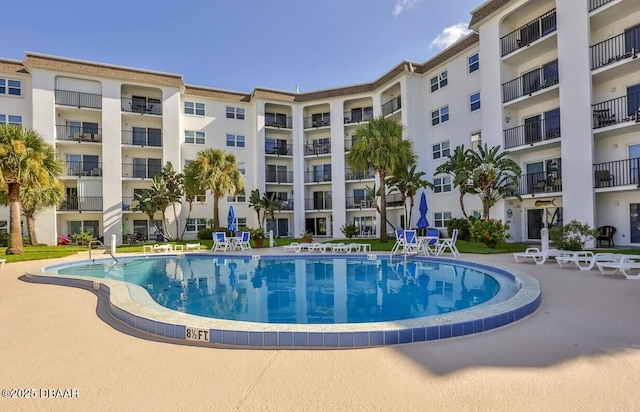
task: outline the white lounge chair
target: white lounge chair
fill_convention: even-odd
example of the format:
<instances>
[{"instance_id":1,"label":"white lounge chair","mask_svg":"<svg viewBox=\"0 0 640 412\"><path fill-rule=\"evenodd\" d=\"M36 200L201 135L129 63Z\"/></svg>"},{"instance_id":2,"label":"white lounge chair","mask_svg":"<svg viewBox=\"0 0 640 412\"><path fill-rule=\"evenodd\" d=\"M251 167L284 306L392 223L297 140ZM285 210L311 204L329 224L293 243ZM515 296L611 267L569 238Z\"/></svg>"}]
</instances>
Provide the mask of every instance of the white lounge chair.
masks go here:
<instances>
[{"instance_id":1,"label":"white lounge chair","mask_svg":"<svg viewBox=\"0 0 640 412\"><path fill-rule=\"evenodd\" d=\"M620 261L616 262L595 262L602 275L619 274L625 276L626 279L635 280L640 280L640 263L636 260L640 260L640 256L636 255L621 255ZM639 271L634 274L630 272L637 270Z\"/></svg>"},{"instance_id":2,"label":"white lounge chair","mask_svg":"<svg viewBox=\"0 0 640 412\"><path fill-rule=\"evenodd\" d=\"M590 251L578 251L576 252L554 257L560 267L577 266L582 271L592 270L597 262L617 262L621 261L623 255L608 253L594 253Z\"/></svg>"},{"instance_id":3,"label":"white lounge chair","mask_svg":"<svg viewBox=\"0 0 640 412\"><path fill-rule=\"evenodd\" d=\"M291 244L283 246L283 249L288 252L293 252L300 253L302 248L301 244L296 242L291 243Z\"/></svg>"},{"instance_id":4,"label":"white lounge chair","mask_svg":"<svg viewBox=\"0 0 640 412\"><path fill-rule=\"evenodd\" d=\"M347 248L345 244L343 243L337 243L335 244L331 244L331 251L334 252L346 252L347 250Z\"/></svg>"},{"instance_id":5,"label":"white lounge chair","mask_svg":"<svg viewBox=\"0 0 640 412\"><path fill-rule=\"evenodd\" d=\"M514 258L517 263L521 263L528 259L532 259L536 264L540 265L546 263L548 258L553 257L563 256L572 252L558 250L553 248L542 251L535 247L526 248L525 252L521 252L513 253Z\"/></svg>"}]
</instances>

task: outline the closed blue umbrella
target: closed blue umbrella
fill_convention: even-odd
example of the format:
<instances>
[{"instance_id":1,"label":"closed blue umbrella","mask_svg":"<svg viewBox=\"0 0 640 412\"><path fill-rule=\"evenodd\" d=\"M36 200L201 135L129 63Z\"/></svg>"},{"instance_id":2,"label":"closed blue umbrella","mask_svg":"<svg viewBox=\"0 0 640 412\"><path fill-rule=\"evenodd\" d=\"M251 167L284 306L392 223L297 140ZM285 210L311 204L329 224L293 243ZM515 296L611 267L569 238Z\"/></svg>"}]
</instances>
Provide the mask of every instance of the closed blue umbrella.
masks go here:
<instances>
[{"instance_id":1,"label":"closed blue umbrella","mask_svg":"<svg viewBox=\"0 0 640 412\"><path fill-rule=\"evenodd\" d=\"M429 223L426 216L428 211L428 209L426 197L425 193L423 192L421 196L420 203L419 207L420 217L417 223L417 227L420 229L426 229L429 225Z\"/></svg>"},{"instance_id":2,"label":"closed blue umbrella","mask_svg":"<svg viewBox=\"0 0 640 412\"><path fill-rule=\"evenodd\" d=\"M235 213L233 205L232 204L229 208L228 215L228 221L227 230L234 233L235 234L236 229L237 231L236 222Z\"/></svg>"}]
</instances>

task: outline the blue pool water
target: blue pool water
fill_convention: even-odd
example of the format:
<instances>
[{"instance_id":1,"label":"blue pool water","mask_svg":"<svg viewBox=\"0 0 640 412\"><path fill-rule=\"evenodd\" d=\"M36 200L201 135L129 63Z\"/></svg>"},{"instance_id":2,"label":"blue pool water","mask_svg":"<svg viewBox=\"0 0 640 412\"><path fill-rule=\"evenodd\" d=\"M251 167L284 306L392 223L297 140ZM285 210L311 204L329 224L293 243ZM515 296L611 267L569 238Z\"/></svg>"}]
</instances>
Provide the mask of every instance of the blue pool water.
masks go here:
<instances>
[{"instance_id":1,"label":"blue pool water","mask_svg":"<svg viewBox=\"0 0 640 412\"><path fill-rule=\"evenodd\" d=\"M145 289L157 303L175 311L212 318L269 323L323 324L378 322L417 318L457 311L510 298L518 291L514 282L498 281L501 275L484 273L470 266L449 264L426 260L407 261L385 258L369 259L365 257L289 258L280 257L255 259L236 257L219 258L211 256L185 255L123 261L117 264L107 261L84 265L57 268L56 273L115 279L138 285Z\"/></svg>"}]
</instances>

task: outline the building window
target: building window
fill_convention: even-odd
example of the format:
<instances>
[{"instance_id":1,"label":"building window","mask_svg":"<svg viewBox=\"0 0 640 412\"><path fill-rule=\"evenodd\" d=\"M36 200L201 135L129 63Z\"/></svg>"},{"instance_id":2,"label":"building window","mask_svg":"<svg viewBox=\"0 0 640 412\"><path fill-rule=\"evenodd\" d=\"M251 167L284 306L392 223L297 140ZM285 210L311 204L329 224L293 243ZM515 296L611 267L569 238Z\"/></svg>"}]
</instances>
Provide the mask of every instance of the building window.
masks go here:
<instances>
[{"instance_id":1,"label":"building window","mask_svg":"<svg viewBox=\"0 0 640 412\"><path fill-rule=\"evenodd\" d=\"M482 143L481 138L481 131L476 131L471 134L471 149L476 151L481 144Z\"/></svg>"},{"instance_id":2,"label":"building window","mask_svg":"<svg viewBox=\"0 0 640 412\"><path fill-rule=\"evenodd\" d=\"M231 203L246 202L246 196L244 190L237 193L233 196L227 196L227 202Z\"/></svg>"},{"instance_id":3,"label":"building window","mask_svg":"<svg viewBox=\"0 0 640 412\"><path fill-rule=\"evenodd\" d=\"M242 175L246 175L246 163L244 162L238 162L238 169Z\"/></svg>"},{"instance_id":4,"label":"building window","mask_svg":"<svg viewBox=\"0 0 640 412\"><path fill-rule=\"evenodd\" d=\"M21 96L21 80L16 80L6 79L0 78L0 94L6 94L16 96Z\"/></svg>"},{"instance_id":5,"label":"building window","mask_svg":"<svg viewBox=\"0 0 640 412\"><path fill-rule=\"evenodd\" d=\"M473 73L479 69L479 55L477 52L468 58L468 61L469 73Z\"/></svg>"},{"instance_id":6,"label":"building window","mask_svg":"<svg viewBox=\"0 0 640 412\"><path fill-rule=\"evenodd\" d=\"M4 220L2 221L0 221L0 234L8 234L8 221Z\"/></svg>"},{"instance_id":7,"label":"building window","mask_svg":"<svg viewBox=\"0 0 640 412\"><path fill-rule=\"evenodd\" d=\"M433 159L438 159L446 157L450 155L450 145L449 141L444 141L446 142L439 143L432 146Z\"/></svg>"},{"instance_id":8,"label":"building window","mask_svg":"<svg viewBox=\"0 0 640 412\"><path fill-rule=\"evenodd\" d=\"M245 136L239 135L226 134L226 146L229 147L245 147Z\"/></svg>"},{"instance_id":9,"label":"building window","mask_svg":"<svg viewBox=\"0 0 640 412\"><path fill-rule=\"evenodd\" d=\"M245 109L243 108L237 108L229 106L227 106L226 109L226 118L231 119L245 120Z\"/></svg>"},{"instance_id":10,"label":"building window","mask_svg":"<svg viewBox=\"0 0 640 412\"><path fill-rule=\"evenodd\" d=\"M434 223L435 227L444 228L446 228L448 224L452 218L452 216L451 212L438 212L434 213Z\"/></svg>"},{"instance_id":11,"label":"building window","mask_svg":"<svg viewBox=\"0 0 640 412\"><path fill-rule=\"evenodd\" d=\"M240 228L246 228L247 226L247 219L243 217L237 217L237 227Z\"/></svg>"},{"instance_id":12,"label":"building window","mask_svg":"<svg viewBox=\"0 0 640 412\"><path fill-rule=\"evenodd\" d=\"M206 140L205 136L205 132L195 131L191 131L185 130L185 143L195 144L199 144L204 145Z\"/></svg>"},{"instance_id":13,"label":"building window","mask_svg":"<svg viewBox=\"0 0 640 412\"><path fill-rule=\"evenodd\" d=\"M448 84L448 76L447 71L444 71L438 75L431 78L430 81L431 88L431 92L434 92L444 87Z\"/></svg>"},{"instance_id":14,"label":"building window","mask_svg":"<svg viewBox=\"0 0 640 412\"><path fill-rule=\"evenodd\" d=\"M185 102L185 108L184 110L185 114L189 114L193 115L204 116L205 114L205 104L203 103Z\"/></svg>"},{"instance_id":15,"label":"building window","mask_svg":"<svg viewBox=\"0 0 640 412\"><path fill-rule=\"evenodd\" d=\"M451 181L451 177L447 176L448 177L434 178L434 192L436 193L451 192L452 188Z\"/></svg>"},{"instance_id":16,"label":"building window","mask_svg":"<svg viewBox=\"0 0 640 412\"><path fill-rule=\"evenodd\" d=\"M471 214L471 216L477 219L480 219L482 214L482 211L480 210L473 210Z\"/></svg>"},{"instance_id":17,"label":"building window","mask_svg":"<svg viewBox=\"0 0 640 412\"><path fill-rule=\"evenodd\" d=\"M206 219L204 218L188 218L187 221L186 227L186 231L191 232L196 232L200 230L201 229L206 228Z\"/></svg>"},{"instance_id":18,"label":"building window","mask_svg":"<svg viewBox=\"0 0 640 412\"><path fill-rule=\"evenodd\" d=\"M470 111L472 112L480 109L481 107L480 96L480 92L478 92L471 94L469 98L470 106Z\"/></svg>"},{"instance_id":19,"label":"building window","mask_svg":"<svg viewBox=\"0 0 640 412\"><path fill-rule=\"evenodd\" d=\"M14 115L10 115L0 114L0 124L9 124L11 125L22 126L22 116Z\"/></svg>"},{"instance_id":20,"label":"building window","mask_svg":"<svg viewBox=\"0 0 640 412\"><path fill-rule=\"evenodd\" d=\"M443 123L449 120L449 111L448 106L445 106L441 108L432 112L431 114L432 120L432 126L439 125L437 124Z\"/></svg>"}]
</instances>

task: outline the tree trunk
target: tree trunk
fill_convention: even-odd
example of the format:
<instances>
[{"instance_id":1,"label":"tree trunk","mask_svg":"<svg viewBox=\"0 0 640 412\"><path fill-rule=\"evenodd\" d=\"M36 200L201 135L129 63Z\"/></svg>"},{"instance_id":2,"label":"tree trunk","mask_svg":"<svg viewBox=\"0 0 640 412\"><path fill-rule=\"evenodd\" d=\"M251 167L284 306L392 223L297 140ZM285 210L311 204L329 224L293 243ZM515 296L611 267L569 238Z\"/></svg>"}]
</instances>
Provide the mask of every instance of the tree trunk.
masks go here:
<instances>
[{"instance_id":1,"label":"tree trunk","mask_svg":"<svg viewBox=\"0 0 640 412\"><path fill-rule=\"evenodd\" d=\"M25 213L30 243L33 246L37 246L38 242L35 229L35 219L33 214L31 213Z\"/></svg>"},{"instance_id":2,"label":"tree trunk","mask_svg":"<svg viewBox=\"0 0 640 412\"><path fill-rule=\"evenodd\" d=\"M213 197L213 223L214 229L218 229L220 228L219 221L219 201L218 197L214 192Z\"/></svg>"},{"instance_id":3,"label":"tree trunk","mask_svg":"<svg viewBox=\"0 0 640 412\"><path fill-rule=\"evenodd\" d=\"M193 201L189 201L188 204L189 205L188 212L187 216L185 221L186 221L187 223L190 218L193 208ZM185 223L185 225L180 236L181 239L185 237L184 236L186 231L187 226Z\"/></svg>"},{"instance_id":4,"label":"tree trunk","mask_svg":"<svg viewBox=\"0 0 640 412\"><path fill-rule=\"evenodd\" d=\"M176 222L176 236L177 240L181 240L182 237L180 233L180 223L179 219L177 215L176 204L174 203L172 203L173 210L175 222Z\"/></svg>"},{"instance_id":5,"label":"tree trunk","mask_svg":"<svg viewBox=\"0 0 640 412\"><path fill-rule=\"evenodd\" d=\"M17 183L8 183L8 198L10 213L10 223L9 244L6 250L6 255L19 254L23 254L24 248L22 238L21 223L20 204L19 191L21 186Z\"/></svg>"},{"instance_id":6,"label":"tree trunk","mask_svg":"<svg viewBox=\"0 0 640 412\"><path fill-rule=\"evenodd\" d=\"M380 208L381 222L382 222L381 226L380 241L385 243L387 240L387 229L386 231L387 224L387 220L386 213L387 209L386 202L386 196L385 189L386 191L385 173L379 171L380 185Z\"/></svg>"},{"instance_id":7,"label":"tree trunk","mask_svg":"<svg viewBox=\"0 0 640 412\"><path fill-rule=\"evenodd\" d=\"M459 199L461 210L465 219L468 219L468 215L467 214L464 206L464 202L463 197L464 199L464 193L461 192Z\"/></svg>"}]
</instances>

